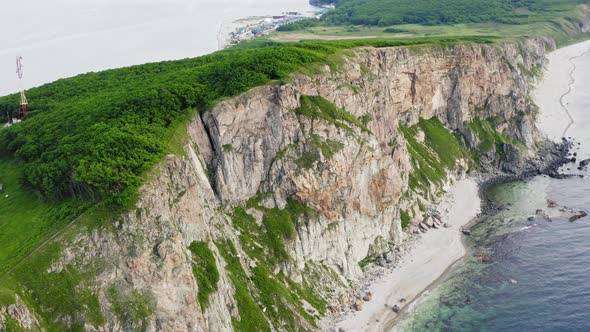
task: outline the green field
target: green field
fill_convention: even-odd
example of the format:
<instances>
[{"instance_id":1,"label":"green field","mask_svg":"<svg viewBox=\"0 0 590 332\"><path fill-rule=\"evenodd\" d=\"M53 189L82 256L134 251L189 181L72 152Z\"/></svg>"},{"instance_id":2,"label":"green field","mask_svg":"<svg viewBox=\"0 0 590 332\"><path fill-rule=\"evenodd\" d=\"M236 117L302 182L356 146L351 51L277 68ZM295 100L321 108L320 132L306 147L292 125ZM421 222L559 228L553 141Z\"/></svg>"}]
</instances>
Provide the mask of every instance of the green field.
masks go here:
<instances>
[{"instance_id":1,"label":"green field","mask_svg":"<svg viewBox=\"0 0 590 332\"><path fill-rule=\"evenodd\" d=\"M513 40L518 38L537 37L550 37L555 39L560 47L579 40L589 38L589 34L578 34L579 24L585 16L590 15L590 7L585 4L575 5L576 1L565 0L559 7L552 1L545 11L532 13L523 9L515 10L515 17L520 18L514 21L506 20L502 21L490 20L478 22L474 20L466 20L460 23L451 23L434 25L420 24L370 25L356 25L349 22L333 22L327 19L311 26L291 31L278 31L271 34L269 39L279 42L290 42L304 40L334 40L354 38L415 38L457 36L494 36L501 40Z\"/></svg>"},{"instance_id":2,"label":"green field","mask_svg":"<svg viewBox=\"0 0 590 332\"><path fill-rule=\"evenodd\" d=\"M18 180L22 177L22 167L14 162L0 159L0 182L4 187L0 197L0 276L31 251L70 221L82 210L83 206L66 201L58 204L49 204L44 202L41 196L23 188Z\"/></svg>"}]
</instances>

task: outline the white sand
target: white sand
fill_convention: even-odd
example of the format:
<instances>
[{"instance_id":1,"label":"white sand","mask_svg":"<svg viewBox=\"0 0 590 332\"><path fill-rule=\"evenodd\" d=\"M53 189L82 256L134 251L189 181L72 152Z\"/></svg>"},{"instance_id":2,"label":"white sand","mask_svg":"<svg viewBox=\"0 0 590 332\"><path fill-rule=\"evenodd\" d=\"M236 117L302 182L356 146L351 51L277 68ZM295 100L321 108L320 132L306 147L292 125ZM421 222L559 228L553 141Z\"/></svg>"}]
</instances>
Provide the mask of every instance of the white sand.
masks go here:
<instances>
[{"instance_id":1,"label":"white sand","mask_svg":"<svg viewBox=\"0 0 590 332\"><path fill-rule=\"evenodd\" d=\"M440 208L444 222L451 224L450 228L433 229L422 235L417 244L404 257L402 262L395 268L371 286L369 290L374 294L371 301L365 303L362 311L354 313L338 324L336 328L342 328L347 331L383 331L396 315L391 308L395 304L401 307L407 305L444 274L449 267L464 256L466 252L462 242L460 228L473 219L480 210L480 202L477 183L469 178L457 182L448 189ZM398 301L403 298L408 301L403 304Z\"/></svg>"},{"instance_id":2,"label":"white sand","mask_svg":"<svg viewBox=\"0 0 590 332\"><path fill-rule=\"evenodd\" d=\"M590 41L587 41L556 50L548 55L549 63L546 69L543 80L538 86L534 95L534 100L540 109L538 117L538 128L551 139L558 140L564 135L564 129L567 129L572 121L575 120L574 108L567 91L575 88L575 80L582 78L575 75L585 74L579 72L574 65L579 66L578 61L582 55L587 55L590 48Z\"/></svg>"}]
</instances>

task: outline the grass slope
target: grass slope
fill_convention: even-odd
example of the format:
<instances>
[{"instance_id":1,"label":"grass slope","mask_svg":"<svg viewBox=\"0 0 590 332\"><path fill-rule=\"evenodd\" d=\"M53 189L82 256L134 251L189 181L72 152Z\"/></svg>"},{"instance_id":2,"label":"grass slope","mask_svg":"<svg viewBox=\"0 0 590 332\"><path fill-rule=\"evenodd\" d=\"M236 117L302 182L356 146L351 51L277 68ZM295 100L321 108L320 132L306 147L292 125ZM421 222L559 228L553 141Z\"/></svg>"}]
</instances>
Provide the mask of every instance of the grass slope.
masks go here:
<instances>
[{"instance_id":1,"label":"grass slope","mask_svg":"<svg viewBox=\"0 0 590 332\"><path fill-rule=\"evenodd\" d=\"M84 210L85 205L69 201L52 204L46 202L38 195L22 187L19 181L22 176L22 167L17 163L8 160L0 159L0 181L5 189L0 193L0 244L0 275L4 274L11 267L49 237L76 217Z\"/></svg>"},{"instance_id":2,"label":"grass slope","mask_svg":"<svg viewBox=\"0 0 590 332\"><path fill-rule=\"evenodd\" d=\"M484 1L479 0L473 1L469 0L467 6L462 6L463 0L428 1L426 5L416 6L415 1L403 0L349 0L341 2L335 10L325 15L321 21L305 21L292 26L284 26L282 30L271 35L271 39L277 41L294 41L312 39L332 40L352 38L407 38L445 36L494 36L501 40L511 40L516 38L537 37L550 37L555 39L560 47L576 41L590 38L590 33L580 33L579 28L590 13L589 0L536 0L512 1L511 5L502 0ZM481 10L466 11L472 6L484 6ZM448 10L456 12L452 15L444 14Z\"/></svg>"}]
</instances>

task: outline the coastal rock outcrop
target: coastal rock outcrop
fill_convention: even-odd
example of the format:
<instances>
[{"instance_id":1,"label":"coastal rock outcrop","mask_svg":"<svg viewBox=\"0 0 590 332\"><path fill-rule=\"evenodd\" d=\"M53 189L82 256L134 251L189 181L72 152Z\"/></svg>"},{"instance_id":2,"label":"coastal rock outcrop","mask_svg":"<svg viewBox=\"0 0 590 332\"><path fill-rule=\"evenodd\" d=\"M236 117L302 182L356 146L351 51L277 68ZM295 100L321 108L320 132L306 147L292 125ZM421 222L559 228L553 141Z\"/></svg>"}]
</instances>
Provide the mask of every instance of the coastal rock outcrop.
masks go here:
<instances>
[{"instance_id":1,"label":"coastal rock outcrop","mask_svg":"<svg viewBox=\"0 0 590 332\"><path fill-rule=\"evenodd\" d=\"M226 100L189 122L183 156L166 156L143 187L135 207L104 226L84 226L75 237L65 240L62 254L47 273L58 273L67 267L96 271L87 288L96 295L103 322L88 325L88 330L230 331L243 320L276 330L300 327L313 330L328 309L336 314L341 306L363 309L363 297L342 296L363 274L363 268L379 259L387 263L396 261L395 251L411 234L445 225L438 215L429 216L423 202L435 202L440 185L469 171L498 175L540 171L559 155L557 148L540 136L534 124L534 107L528 98L535 75L545 63L545 51L554 47L553 41L541 38L493 45L463 44L409 48L360 48L341 53L339 61L315 67L312 74L293 74L290 81L263 86ZM217 271L209 285L200 280L198 253L189 249L193 243L202 243ZM446 160L445 146L436 146L439 137L452 140L454 160ZM141 317L134 311L126 313L121 304L141 302ZM477 153L480 164L476 165L470 153Z\"/></svg>"}]
</instances>

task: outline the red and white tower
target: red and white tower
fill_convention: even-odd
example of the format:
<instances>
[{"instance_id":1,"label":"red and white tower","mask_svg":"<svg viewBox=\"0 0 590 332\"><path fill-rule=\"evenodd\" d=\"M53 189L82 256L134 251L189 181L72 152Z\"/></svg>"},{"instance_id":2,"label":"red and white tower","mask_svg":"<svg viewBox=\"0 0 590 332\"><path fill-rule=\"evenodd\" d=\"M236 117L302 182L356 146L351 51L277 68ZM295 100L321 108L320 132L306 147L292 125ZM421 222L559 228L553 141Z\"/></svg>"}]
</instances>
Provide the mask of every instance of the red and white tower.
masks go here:
<instances>
[{"instance_id":1,"label":"red and white tower","mask_svg":"<svg viewBox=\"0 0 590 332\"><path fill-rule=\"evenodd\" d=\"M19 80L19 81L21 100L20 106L21 106L17 120L21 120L27 112L28 108L28 103L26 98L25 93L24 87L22 79L23 79L23 73L22 56L17 56L16 60L17 72Z\"/></svg>"}]
</instances>

